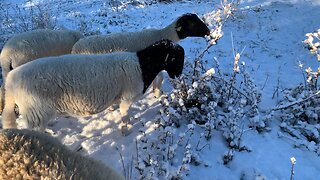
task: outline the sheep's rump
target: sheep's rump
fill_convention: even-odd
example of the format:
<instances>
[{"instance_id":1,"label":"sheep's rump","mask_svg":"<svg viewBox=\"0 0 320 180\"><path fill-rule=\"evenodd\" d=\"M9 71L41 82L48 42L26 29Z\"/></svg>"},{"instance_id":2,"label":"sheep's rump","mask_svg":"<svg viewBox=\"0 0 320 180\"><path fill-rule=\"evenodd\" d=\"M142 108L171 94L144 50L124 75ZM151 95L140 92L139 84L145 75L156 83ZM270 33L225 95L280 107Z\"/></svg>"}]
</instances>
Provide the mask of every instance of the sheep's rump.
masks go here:
<instances>
[{"instance_id":1,"label":"sheep's rump","mask_svg":"<svg viewBox=\"0 0 320 180\"><path fill-rule=\"evenodd\" d=\"M70 54L73 46L80 38L84 37L80 32L69 30L56 30L40 29L22 33L14 36L6 42L4 46L0 55L0 59L2 71L3 84L5 83L6 78L8 73L13 69L21 65L38 58L52 56L56 56L66 54ZM0 91L1 91L0 106L0 112L2 112L3 105L4 91L4 85L2 84Z\"/></svg>"},{"instance_id":2,"label":"sheep's rump","mask_svg":"<svg viewBox=\"0 0 320 180\"><path fill-rule=\"evenodd\" d=\"M135 53L123 52L104 55L67 55L55 57L42 58L28 63L15 69L9 73L6 83L6 90L12 91L16 102L22 114L27 112L36 106L38 110L45 109L55 110L57 114L66 114L76 116L85 116L95 114L104 110L120 97L130 95L130 93L137 94L137 88L142 94L143 84L140 67ZM42 107L38 107L39 102Z\"/></svg>"}]
</instances>

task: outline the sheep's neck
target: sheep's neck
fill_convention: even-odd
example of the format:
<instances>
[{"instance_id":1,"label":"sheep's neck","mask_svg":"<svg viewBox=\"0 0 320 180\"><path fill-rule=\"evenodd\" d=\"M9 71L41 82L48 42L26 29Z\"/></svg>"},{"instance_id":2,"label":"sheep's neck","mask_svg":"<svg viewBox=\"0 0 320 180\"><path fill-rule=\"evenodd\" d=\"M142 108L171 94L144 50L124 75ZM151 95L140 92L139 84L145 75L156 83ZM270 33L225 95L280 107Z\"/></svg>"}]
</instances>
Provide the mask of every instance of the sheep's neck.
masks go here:
<instances>
[{"instance_id":1,"label":"sheep's neck","mask_svg":"<svg viewBox=\"0 0 320 180\"><path fill-rule=\"evenodd\" d=\"M159 31L161 35L161 39L159 40L164 39L168 39L174 42L176 42L180 41L180 37L179 39L176 29L176 22L174 22L172 23L166 27L160 30Z\"/></svg>"},{"instance_id":2,"label":"sheep's neck","mask_svg":"<svg viewBox=\"0 0 320 180\"><path fill-rule=\"evenodd\" d=\"M140 56L139 61L142 74L143 81L144 85L143 92L144 94L148 88L151 84L152 82L159 73L160 72L165 69L163 63L160 63L158 59L151 59L147 57L145 58Z\"/></svg>"}]
</instances>

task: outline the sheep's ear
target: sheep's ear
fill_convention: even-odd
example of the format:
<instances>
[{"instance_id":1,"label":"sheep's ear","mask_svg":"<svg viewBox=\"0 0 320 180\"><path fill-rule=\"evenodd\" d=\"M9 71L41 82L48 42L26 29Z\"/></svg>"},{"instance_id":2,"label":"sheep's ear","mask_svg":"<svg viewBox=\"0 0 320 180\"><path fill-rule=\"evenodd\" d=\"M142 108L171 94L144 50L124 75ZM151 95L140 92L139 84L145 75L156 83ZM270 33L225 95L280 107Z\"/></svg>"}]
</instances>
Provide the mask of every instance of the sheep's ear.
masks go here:
<instances>
[{"instance_id":1,"label":"sheep's ear","mask_svg":"<svg viewBox=\"0 0 320 180\"><path fill-rule=\"evenodd\" d=\"M176 27L176 31L179 32L181 31L182 27L183 26L178 26L180 27Z\"/></svg>"}]
</instances>

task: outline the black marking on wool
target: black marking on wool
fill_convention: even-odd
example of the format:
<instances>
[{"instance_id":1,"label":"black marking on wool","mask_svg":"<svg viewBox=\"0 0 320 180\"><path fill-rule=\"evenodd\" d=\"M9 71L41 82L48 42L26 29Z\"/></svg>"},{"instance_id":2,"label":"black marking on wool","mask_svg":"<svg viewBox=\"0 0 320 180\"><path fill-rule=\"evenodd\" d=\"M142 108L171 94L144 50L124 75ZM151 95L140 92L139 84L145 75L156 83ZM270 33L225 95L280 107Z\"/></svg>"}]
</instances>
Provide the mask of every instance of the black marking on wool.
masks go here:
<instances>
[{"instance_id":1,"label":"black marking on wool","mask_svg":"<svg viewBox=\"0 0 320 180\"><path fill-rule=\"evenodd\" d=\"M180 76L182 73L184 61L184 49L180 45L176 44L169 40L162 40L142 50L137 52L137 56L138 56L143 79L144 85L143 93L145 93L148 88L160 71L166 70L170 78L174 78Z\"/></svg>"},{"instance_id":2,"label":"black marking on wool","mask_svg":"<svg viewBox=\"0 0 320 180\"><path fill-rule=\"evenodd\" d=\"M188 13L183 15L179 18L178 19L176 23L176 27L175 27L179 38L182 39L186 38L187 37L203 37L210 34L210 30L209 29L203 21L195 14Z\"/></svg>"}]
</instances>

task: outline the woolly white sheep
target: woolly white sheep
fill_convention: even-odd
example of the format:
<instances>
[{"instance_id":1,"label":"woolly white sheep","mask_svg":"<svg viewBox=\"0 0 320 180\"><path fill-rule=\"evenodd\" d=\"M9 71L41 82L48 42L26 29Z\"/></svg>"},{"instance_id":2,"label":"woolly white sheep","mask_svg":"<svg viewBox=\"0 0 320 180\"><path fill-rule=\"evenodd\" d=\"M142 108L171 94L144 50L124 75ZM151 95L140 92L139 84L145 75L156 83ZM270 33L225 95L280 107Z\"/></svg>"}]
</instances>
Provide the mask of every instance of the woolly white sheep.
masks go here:
<instances>
[{"instance_id":1,"label":"woolly white sheep","mask_svg":"<svg viewBox=\"0 0 320 180\"><path fill-rule=\"evenodd\" d=\"M107 35L98 35L86 37L78 41L74 46L72 50L72 54L93 54L108 53L116 51L124 51L135 52L143 49L162 39L168 39L172 41L176 42L187 37L204 37L205 35L209 35L210 31L203 21L200 20L197 15L188 13L183 15L166 27L162 29L147 29L137 32L132 32L114 33ZM153 83L153 88L156 97L160 97L160 90L163 79L163 75L164 74L160 73Z\"/></svg>"},{"instance_id":2,"label":"woolly white sheep","mask_svg":"<svg viewBox=\"0 0 320 180\"><path fill-rule=\"evenodd\" d=\"M28 62L38 58L52 56L56 56L66 54L70 54L73 46L79 39L84 37L82 34L76 31L66 30L56 30L40 29L22 33L14 36L6 42L2 50L0 55L0 59L2 70L2 74L3 82L5 82L8 72L17 67ZM2 112L3 106L4 91L2 84L1 92L0 107Z\"/></svg>"},{"instance_id":3,"label":"woolly white sheep","mask_svg":"<svg viewBox=\"0 0 320 180\"><path fill-rule=\"evenodd\" d=\"M182 73L184 60L184 51L182 47L168 40L163 40L149 47L135 53L131 52L117 52L109 54L87 55L74 54L55 57L51 57L41 58L23 65L11 71L8 75L5 86L5 105L2 118L3 128L16 128L14 105L17 104L26 126L29 128L38 128L43 129L49 120L61 115L78 116L87 116L101 112L120 99L120 111L123 122L128 122L127 111L136 98L142 95L146 90L160 71L165 70L168 72L170 78L174 78Z\"/></svg>"},{"instance_id":4,"label":"woolly white sheep","mask_svg":"<svg viewBox=\"0 0 320 180\"><path fill-rule=\"evenodd\" d=\"M46 134L30 130L7 129L0 131L0 179L74 179L85 180L89 179L100 180L124 180L124 178L111 168L98 161L89 158L84 156L79 153L70 150L56 139Z\"/></svg>"}]
</instances>

